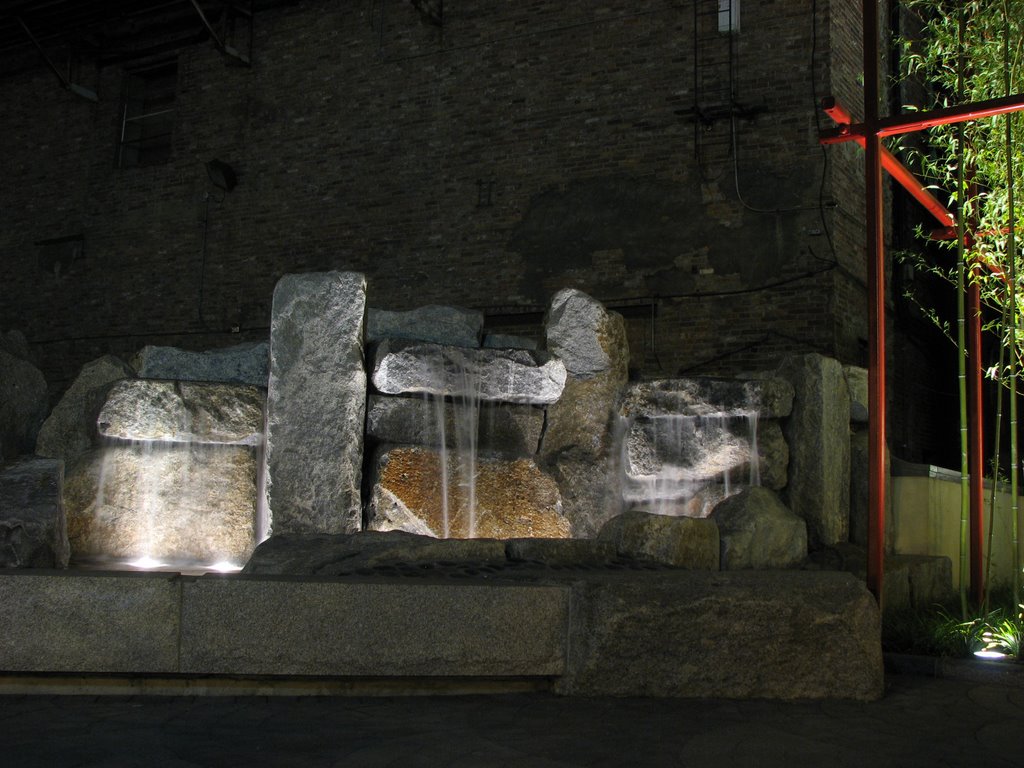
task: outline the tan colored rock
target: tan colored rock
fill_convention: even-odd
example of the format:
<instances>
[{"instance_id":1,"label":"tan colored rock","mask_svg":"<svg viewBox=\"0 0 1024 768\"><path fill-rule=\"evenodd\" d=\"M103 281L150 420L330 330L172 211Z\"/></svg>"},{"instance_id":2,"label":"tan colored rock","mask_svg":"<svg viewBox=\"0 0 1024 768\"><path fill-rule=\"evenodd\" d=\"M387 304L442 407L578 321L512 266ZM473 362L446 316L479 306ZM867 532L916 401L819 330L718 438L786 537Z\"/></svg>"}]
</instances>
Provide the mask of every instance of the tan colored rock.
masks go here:
<instances>
[{"instance_id":1,"label":"tan colored rock","mask_svg":"<svg viewBox=\"0 0 1024 768\"><path fill-rule=\"evenodd\" d=\"M449 501L447 536L454 538L478 537L502 539L531 537L550 538L566 538L570 536L570 524L561 514L561 499L555 482L539 470L531 459L506 460L479 457L475 469L475 528L471 531L467 487L455 457L449 457L447 494ZM399 530L441 537L446 535L443 504L444 490L441 454L433 450L416 446L388 450L378 459L371 505L369 527L373 530Z\"/></svg>"}]
</instances>

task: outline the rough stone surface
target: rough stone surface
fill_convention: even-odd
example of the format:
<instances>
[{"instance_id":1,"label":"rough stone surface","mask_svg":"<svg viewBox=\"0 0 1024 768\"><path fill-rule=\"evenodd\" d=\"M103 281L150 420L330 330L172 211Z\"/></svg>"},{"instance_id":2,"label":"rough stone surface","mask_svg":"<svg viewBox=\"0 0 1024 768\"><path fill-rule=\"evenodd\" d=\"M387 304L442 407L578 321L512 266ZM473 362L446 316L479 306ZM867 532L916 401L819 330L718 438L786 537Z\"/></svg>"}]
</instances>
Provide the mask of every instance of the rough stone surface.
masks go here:
<instances>
[{"instance_id":1,"label":"rough stone surface","mask_svg":"<svg viewBox=\"0 0 1024 768\"><path fill-rule=\"evenodd\" d=\"M484 583L442 584L419 582L389 583L242 578L197 580L184 586L182 597L181 671L185 673L359 676L551 676L563 673L569 589L556 585L505 584L497 588Z\"/></svg>"},{"instance_id":2,"label":"rough stone surface","mask_svg":"<svg viewBox=\"0 0 1024 768\"><path fill-rule=\"evenodd\" d=\"M544 410L535 406L490 402L482 403L475 409L469 405L440 400L436 398L383 396L371 394L368 399L366 435L382 443L433 446L440 446L442 435L438 427L443 424L445 446L454 447L468 436L469 424L476 423L476 443L478 451L509 456L531 456L537 451L545 417Z\"/></svg>"},{"instance_id":3,"label":"rough stone surface","mask_svg":"<svg viewBox=\"0 0 1024 768\"><path fill-rule=\"evenodd\" d=\"M546 333L549 350L566 357L568 374L561 399L547 408L547 420L540 450L540 462L557 481L562 494L564 515L571 521L575 537L592 537L608 519L621 511L618 486L618 455L616 406L628 379L629 351L623 318L619 314L607 312L602 305L579 291L565 290L556 294L548 311Z\"/></svg>"},{"instance_id":4,"label":"rough stone surface","mask_svg":"<svg viewBox=\"0 0 1024 768\"><path fill-rule=\"evenodd\" d=\"M475 467L449 453L446 469L440 452L420 447L394 448L382 453L376 464L372 495L368 512L368 526L373 530L402 530L417 534L459 538L518 538L522 537L565 538L570 535L570 524L561 514L561 499L555 482L540 471L531 459L508 460L477 457ZM471 519L470 488L467 478L474 478L475 519ZM445 471L447 475L447 523L443 506Z\"/></svg>"},{"instance_id":5,"label":"rough stone surface","mask_svg":"<svg viewBox=\"0 0 1024 768\"><path fill-rule=\"evenodd\" d=\"M548 566L594 566L603 565L614 559L617 554L614 543L592 539L548 539L526 538L509 540L506 544L506 556L509 561L542 563Z\"/></svg>"},{"instance_id":6,"label":"rough stone surface","mask_svg":"<svg viewBox=\"0 0 1024 768\"><path fill-rule=\"evenodd\" d=\"M399 531L363 531L353 534L276 534L259 545L243 569L243 573L257 575L296 575L341 576L356 574L361 569L371 569L378 566L400 564L415 566L426 566L441 562L470 562L480 565L498 565L506 562L506 542L492 539L441 539Z\"/></svg>"},{"instance_id":7,"label":"rough stone surface","mask_svg":"<svg viewBox=\"0 0 1024 768\"><path fill-rule=\"evenodd\" d=\"M187 381L222 382L266 388L268 380L268 343L264 341L240 344L220 349L196 351L164 346L145 346L131 362L141 378L165 379Z\"/></svg>"},{"instance_id":8,"label":"rough stone surface","mask_svg":"<svg viewBox=\"0 0 1024 768\"><path fill-rule=\"evenodd\" d=\"M849 538L850 542L866 547L868 542L868 523L870 515L869 492L869 431L862 425L855 425L850 438L850 525ZM892 552L895 540L895 516L892 509L890 453L887 448L885 459L885 487L891 491L886 495L885 538L886 552Z\"/></svg>"},{"instance_id":9,"label":"rough stone surface","mask_svg":"<svg viewBox=\"0 0 1024 768\"><path fill-rule=\"evenodd\" d=\"M108 438L207 444L232 444L259 445L262 440L265 396L262 390L251 386L218 383L165 381L145 379L126 379L113 385L97 419L98 434Z\"/></svg>"},{"instance_id":10,"label":"rough stone surface","mask_svg":"<svg viewBox=\"0 0 1024 768\"><path fill-rule=\"evenodd\" d=\"M362 345L366 287L363 274L330 272L287 275L276 284L273 301L266 439L266 479L268 504L275 532L348 532L360 529L362 513L360 491L366 387Z\"/></svg>"},{"instance_id":11,"label":"rough stone surface","mask_svg":"<svg viewBox=\"0 0 1024 768\"><path fill-rule=\"evenodd\" d=\"M439 395L477 398L481 400L533 404L548 404L558 400L565 384L566 372L563 362L538 351L523 350L471 349L417 342L385 340L377 348L373 356L372 381L377 391L387 394L423 393Z\"/></svg>"},{"instance_id":12,"label":"rough stone surface","mask_svg":"<svg viewBox=\"0 0 1024 768\"><path fill-rule=\"evenodd\" d=\"M521 336L505 334L486 334L483 339L482 345L484 348L503 349L516 349L537 350L540 346L536 339Z\"/></svg>"},{"instance_id":13,"label":"rough stone surface","mask_svg":"<svg viewBox=\"0 0 1024 768\"><path fill-rule=\"evenodd\" d=\"M176 575L72 572L56 574L28 571L0 572L0 658L0 669L6 672L153 673L170 673L178 671L178 650L180 579Z\"/></svg>"},{"instance_id":14,"label":"rough stone surface","mask_svg":"<svg viewBox=\"0 0 1024 768\"><path fill-rule=\"evenodd\" d=\"M168 562L212 564L223 560L243 564L256 545L256 461L253 449L242 446L192 446L158 447L142 445L117 445L87 452L67 471L64 495L72 557L79 560L134 559L145 556Z\"/></svg>"},{"instance_id":15,"label":"rough stone surface","mask_svg":"<svg viewBox=\"0 0 1024 768\"><path fill-rule=\"evenodd\" d=\"M762 418L782 418L790 415L794 395L792 386L787 380L776 377L746 379L686 378L656 380L631 384L623 398L622 415L635 417L654 416L669 414L703 416L754 411Z\"/></svg>"},{"instance_id":16,"label":"rough stone surface","mask_svg":"<svg viewBox=\"0 0 1024 768\"><path fill-rule=\"evenodd\" d=\"M31 363L0 348L0 460L11 462L20 455L33 452L38 432L46 416L48 408L48 390L43 374Z\"/></svg>"},{"instance_id":17,"label":"rough stone surface","mask_svg":"<svg viewBox=\"0 0 1024 768\"><path fill-rule=\"evenodd\" d=\"M6 332L0 333L0 349L7 352L15 357L34 363L29 344L24 334L15 328Z\"/></svg>"},{"instance_id":18,"label":"rough stone surface","mask_svg":"<svg viewBox=\"0 0 1024 768\"><path fill-rule=\"evenodd\" d=\"M0 470L0 568L64 568L68 564L69 548L64 508L62 501L63 461L51 459L25 459Z\"/></svg>"},{"instance_id":19,"label":"rough stone surface","mask_svg":"<svg viewBox=\"0 0 1024 768\"><path fill-rule=\"evenodd\" d=\"M721 501L711 513L711 518L718 526L721 545L721 570L760 569L781 569L794 567L802 563L807 555L807 538L805 522L789 510L773 492L764 488L755 487L745 489Z\"/></svg>"},{"instance_id":20,"label":"rough stone surface","mask_svg":"<svg viewBox=\"0 0 1024 768\"><path fill-rule=\"evenodd\" d=\"M723 484L713 483L702 487L691 496L684 498L669 497L663 498L648 498L636 501L627 502L628 511L639 511L651 514L700 518L709 517L715 506L730 494L738 492L742 488L733 488L727 493Z\"/></svg>"},{"instance_id":21,"label":"rough stone surface","mask_svg":"<svg viewBox=\"0 0 1024 768\"><path fill-rule=\"evenodd\" d=\"M783 428L790 449L789 482L786 492L786 501L791 510L807 521L809 542L812 548L830 545L847 540L849 528L850 480L850 404L845 378L839 361L816 354L788 357L780 368L780 374L792 383L794 390L793 411Z\"/></svg>"},{"instance_id":22,"label":"rough stone surface","mask_svg":"<svg viewBox=\"0 0 1024 768\"><path fill-rule=\"evenodd\" d=\"M786 487L788 480L789 448L778 420L759 420L757 432L760 482L762 486L778 491Z\"/></svg>"},{"instance_id":23,"label":"rough stone surface","mask_svg":"<svg viewBox=\"0 0 1024 768\"><path fill-rule=\"evenodd\" d=\"M96 425L100 411L113 384L124 379L134 376L134 371L125 362L113 355L106 355L85 365L42 425L36 442L36 454L44 457L59 458L69 463L92 447L98 435Z\"/></svg>"},{"instance_id":24,"label":"rough stone surface","mask_svg":"<svg viewBox=\"0 0 1024 768\"><path fill-rule=\"evenodd\" d=\"M618 554L625 557L645 559L664 564L692 570L719 570L719 533L716 525L711 520L685 517L674 517L631 511L612 518L600 530L597 540L614 545Z\"/></svg>"},{"instance_id":25,"label":"rough stone surface","mask_svg":"<svg viewBox=\"0 0 1024 768\"><path fill-rule=\"evenodd\" d=\"M609 353L609 345L602 340L602 336L619 333L617 329L609 327L613 320L602 304L579 290L573 289L562 289L552 298L545 320L546 347L548 351L562 359L569 374L576 377L585 378L609 370L613 365L613 360Z\"/></svg>"},{"instance_id":26,"label":"rough stone surface","mask_svg":"<svg viewBox=\"0 0 1024 768\"><path fill-rule=\"evenodd\" d=\"M876 700L883 694L883 668L878 607L863 585L849 574L790 571L657 574L645 580L594 580L577 585L573 595L574 614L570 632L568 670L556 687L563 693L599 696L652 696L799 699L845 698L859 700Z\"/></svg>"},{"instance_id":27,"label":"rough stone surface","mask_svg":"<svg viewBox=\"0 0 1024 768\"><path fill-rule=\"evenodd\" d=\"M430 305L407 311L392 311L373 308L367 308L365 339L367 344L377 343L387 338L429 342L445 345L465 347L479 347L484 319L482 312L450 306Z\"/></svg>"},{"instance_id":28,"label":"rough stone surface","mask_svg":"<svg viewBox=\"0 0 1024 768\"><path fill-rule=\"evenodd\" d=\"M886 613L910 608L923 609L933 608L937 604L947 604L956 597L952 579L952 562L945 556L886 554L883 581L883 606ZM850 543L843 543L818 554L819 561L828 555L828 561L818 565L830 569L847 571L864 583L866 576L867 554L866 547Z\"/></svg>"},{"instance_id":29,"label":"rough stone surface","mask_svg":"<svg viewBox=\"0 0 1024 768\"><path fill-rule=\"evenodd\" d=\"M868 373L867 369L856 366L844 366L843 371L850 397L850 422L866 424L869 419L869 406Z\"/></svg>"}]
</instances>

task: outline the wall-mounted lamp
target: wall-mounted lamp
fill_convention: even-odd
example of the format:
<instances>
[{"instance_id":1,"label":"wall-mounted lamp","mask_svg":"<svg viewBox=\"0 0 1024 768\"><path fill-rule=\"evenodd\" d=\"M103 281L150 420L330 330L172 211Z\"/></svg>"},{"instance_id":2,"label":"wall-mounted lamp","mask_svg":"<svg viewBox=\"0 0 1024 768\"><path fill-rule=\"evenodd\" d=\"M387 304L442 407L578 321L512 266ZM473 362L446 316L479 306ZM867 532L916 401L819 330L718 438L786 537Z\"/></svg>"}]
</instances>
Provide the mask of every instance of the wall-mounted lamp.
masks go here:
<instances>
[{"instance_id":1,"label":"wall-mounted lamp","mask_svg":"<svg viewBox=\"0 0 1024 768\"><path fill-rule=\"evenodd\" d=\"M237 177L233 169L226 163L217 159L212 159L205 164L210 181L217 187L229 193L237 184Z\"/></svg>"}]
</instances>

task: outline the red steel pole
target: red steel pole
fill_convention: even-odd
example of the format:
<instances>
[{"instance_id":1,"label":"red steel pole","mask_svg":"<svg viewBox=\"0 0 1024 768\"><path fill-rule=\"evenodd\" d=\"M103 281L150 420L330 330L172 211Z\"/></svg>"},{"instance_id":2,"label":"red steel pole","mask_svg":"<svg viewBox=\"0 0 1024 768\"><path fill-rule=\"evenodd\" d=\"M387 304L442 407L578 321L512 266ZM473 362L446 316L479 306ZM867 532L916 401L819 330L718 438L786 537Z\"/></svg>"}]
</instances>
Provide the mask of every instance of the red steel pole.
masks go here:
<instances>
[{"instance_id":1,"label":"red steel pole","mask_svg":"<svg viewBox=\"0 0 1024 768\"><path fill-rule=\"evenodd\" d=\"M862 0L863 40L865 140L866 162L865 184L866 198L866 252L868 276L869 494L868 546L867 551L867 584L881 607L883 602L885 530L885 436L886 428L885 399L886 360L885 287L881 141L879 136L878 7L874 0Z\"/></svg>"}]
</instances>

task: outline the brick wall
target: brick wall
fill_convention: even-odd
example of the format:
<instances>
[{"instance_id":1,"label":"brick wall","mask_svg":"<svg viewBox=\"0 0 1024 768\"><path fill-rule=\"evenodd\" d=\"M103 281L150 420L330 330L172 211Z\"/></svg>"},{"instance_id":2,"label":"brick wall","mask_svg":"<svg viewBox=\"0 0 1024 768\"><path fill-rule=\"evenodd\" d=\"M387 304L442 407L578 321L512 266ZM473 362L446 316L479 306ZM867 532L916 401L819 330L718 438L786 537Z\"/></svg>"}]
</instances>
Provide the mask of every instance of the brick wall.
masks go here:
<instances>
[{"instance_id":1,"label":"brick wall","mask_svg":"<svg viewBox=\"0 0 1024 768\"><path fill-rule=\"evenodd\" d=\"M32 341L45 374L59 391L85 362L109 350L126 357L147 342L205 348L265 336L274 282L287 272L347 268L368 274L371 305L398 309L439 302L478 307L497 315L543 306L557 289L574 285L609 303L654 305L656 317L630 318L635 366L651 374L724 373L769 365L786 351L818 351L861 363L864 309L859 150L848 145L820 150L815 101L829 90L853 101L860 62L848 16L859 12L856 0L780 0L742 3L742 31L733 40L733 87L738 113L730 120L727 101L694 85L695 57L729 49L729 40L694 13L694 1L628 0L501 3L466 0L446 3L444 30L424 23L406 2L346 3L306 0L258 15L252 68L236 66L206 43L180 49L175 129L170 161L163 166L117 169L114 163L124 69L109 65L94 75L101 102L94 105L59 89L49 72L38 65L0 77L7 172L0 193L0 250L6 269L0 328L21 328ZM84 236L84 257L55 273L39 261L39 240L73 234ZM227 194L210 186L203 163L216 156L238 171L238 187Z\"/></svg>"}]
</instances>

